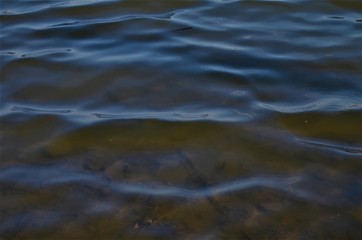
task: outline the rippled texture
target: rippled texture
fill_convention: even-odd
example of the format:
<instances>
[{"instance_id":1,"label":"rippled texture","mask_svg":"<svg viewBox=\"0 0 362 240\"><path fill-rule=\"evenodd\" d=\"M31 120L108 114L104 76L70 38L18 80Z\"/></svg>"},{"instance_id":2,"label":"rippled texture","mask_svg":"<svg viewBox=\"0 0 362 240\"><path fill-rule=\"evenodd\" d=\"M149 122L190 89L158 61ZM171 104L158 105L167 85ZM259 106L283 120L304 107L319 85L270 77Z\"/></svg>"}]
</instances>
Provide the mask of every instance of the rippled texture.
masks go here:
<instances>
[{"instance_id":1,"label":"rippled texture","mask_svg":"<svg viewBox=\"0 0 362 240\"><path fill-rule=\"evenodd\" d=\"M362 217L362 114L362 5L358 0L282 1L183 1L79 0L39 1L1 0L0 24L1 50L1 108L0 239L302 239L362 239L361 227Z\"/></svg>"}]
</instances>

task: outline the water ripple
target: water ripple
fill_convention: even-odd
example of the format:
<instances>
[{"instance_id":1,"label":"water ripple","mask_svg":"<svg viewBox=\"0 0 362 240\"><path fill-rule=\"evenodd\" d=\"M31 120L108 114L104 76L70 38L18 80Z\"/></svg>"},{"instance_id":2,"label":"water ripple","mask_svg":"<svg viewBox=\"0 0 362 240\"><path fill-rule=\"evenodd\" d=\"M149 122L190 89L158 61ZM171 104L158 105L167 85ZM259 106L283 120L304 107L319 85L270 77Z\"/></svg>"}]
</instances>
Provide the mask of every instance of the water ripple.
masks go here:
<instances>
[{"instance_id":1,"label":"water ripple","mask_svg":"<svg viewBox=\"0 0 362 240\"><path fill-rule=\"evenodd\" d=\"M196 199L205 198L237 192L242 192L250 189L267 188L286 193L290 195L307 201L318 202L319 204L336 205L354 205L359 203L355 202L355 198L348 198L348 192L344 192L344 189L354 188L358 190L358 186L353 182L348 182L350 178L336 175L324 176L322 182L317 186L311 187L310 183L315 176L315 173L305 172L290 176L260 176L245 178L231 182L222 183L201 189L193 190L176 186L159 185L150 183L131 183L111 181L107 176L57 167L48 167L21 166L2 169L0 180L4 183L9 183L31 187L39 188L50 187L67 184L86 184L95 188L107 188L119 194L137 194L149 196L158 196ZM362 197L362 192L358 191L358 196ZM326 189L327 186L333 186L333 189ZM345 187L346 183L350 187ZM340 184L345 181L344 185Z\"/></svg>"},{"instance_id":2,"label":"water ripple","mask_svg":"<svg viewBox=\"0 0 362 240\"><path fill-rule=\"evenodd\" d=\"M122 114L105 114L95 113L94 115L98 117L98 118L109 119L185 119L194 120L206 118L208 117L208 114L204 113L205 114L193 114L173 113L153 113L155 114L149 113L142 113L136 112L138 113Z\"/></svg>"},{"instance_id":3,"label":"water ripple","mask_svg":"<svg viewBox=\"0 0 362 240\"><path fill-rule=\"evenodd\" d=\"M66 114L72 112L71 110L55 109L45 109L33 108L17 106L15 106L11 108L11 111L21 112L28 113L38 113L61 114Z\"/></svg>"},{"instance_id":4,"label":"water ripple","mask_svg":"<svg viewBox=\"0 0 362 240\"><path fill-rule=\"evenodd\" d=\"M27 115L36 114L63 115L62 117L73 122L95 122L103 120L151 120L174 121L205 121L230 122L244 122L253 120L257 117L257 113L255 112L242 111L234 109L209 109L196 113L192 111L164 112L156 111L144 111L140 110L136 112L134 111L130 112L124 111L121 113L94 113L90 111L83 111L67 109L59 109L49 108L47 109L36 107L13 106L8 109L6 108L2 109L0 117L5 117L11 115L15 112L19 112Z\"/></svg>"},{"instance_id":5,"label":"water ripple","mask_svg":"<svg viewBox=\"0 0 362 240\"><path fill-rule=\"evenodd\" d=\"M71 52L73 50L69 49L50 49L48 50L44 50L36 52L29 53L23 54L22 53L21 57L38 57L47 55L57 53Z\"/></svg>"},{"instance_id":6,"label":"water ripple","mask_svg":"<svg viewBox=\"0 0 362 240\"><path fill-rule=\"evenodd\" d=\"M341 151L345 153L361 155L362 157L362 148L360 147L355 147L339 145L335 145L318 141L319 142L315 141L306 139L298 139L300 142L314 146L324 148L330 149L338 151Z\"/></svg>"}]
</instances>

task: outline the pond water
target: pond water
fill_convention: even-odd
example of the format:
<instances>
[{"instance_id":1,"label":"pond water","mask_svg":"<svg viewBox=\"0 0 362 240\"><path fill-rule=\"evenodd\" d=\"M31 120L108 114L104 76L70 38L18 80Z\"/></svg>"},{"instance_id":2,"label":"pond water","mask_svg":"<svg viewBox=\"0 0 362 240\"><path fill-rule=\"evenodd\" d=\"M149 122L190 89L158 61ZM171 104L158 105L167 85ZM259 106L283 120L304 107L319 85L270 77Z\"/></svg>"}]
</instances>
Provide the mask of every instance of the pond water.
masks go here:
<instances>
[{"instance_id":1,"label":"pond water","mask_svg":"<svg viewBox=\"0 0 362 240\"><path fill-rule=\"evenodd\" d=\"M1 54L0 137L1 141L0 184L0 239L111 239L356 239L361 239L362 207L362 3L357 0L334 0L304 1L294 0L262 1L210 0L206 1L136 0L61 0L45 1L1 0L0 19Z\"/></svg>"}]
</instances>

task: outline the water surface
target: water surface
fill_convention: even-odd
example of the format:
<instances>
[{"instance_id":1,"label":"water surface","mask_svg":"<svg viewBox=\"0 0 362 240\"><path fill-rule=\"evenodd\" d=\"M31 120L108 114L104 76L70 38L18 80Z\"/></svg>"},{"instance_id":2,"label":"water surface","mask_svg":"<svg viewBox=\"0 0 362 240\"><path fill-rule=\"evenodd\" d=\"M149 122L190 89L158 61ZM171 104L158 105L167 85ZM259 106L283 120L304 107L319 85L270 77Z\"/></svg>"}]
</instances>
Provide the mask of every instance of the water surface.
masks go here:
<instances>
[{"instance_id":1,"label":"water surface","mask_svg":"<svg viewBox=\"0 0 362 240\"><path fill-rule=\"evenodd\" d=\"M79 0L39 1L1 0L0 17L1 70L0 77L1 168L0 239L257 239L361 239L362 205L361 159L362 155L362 6L360 1L342 0L300 1L296 0L274 1L183 1Z\"/></svg>"}]
</instances>

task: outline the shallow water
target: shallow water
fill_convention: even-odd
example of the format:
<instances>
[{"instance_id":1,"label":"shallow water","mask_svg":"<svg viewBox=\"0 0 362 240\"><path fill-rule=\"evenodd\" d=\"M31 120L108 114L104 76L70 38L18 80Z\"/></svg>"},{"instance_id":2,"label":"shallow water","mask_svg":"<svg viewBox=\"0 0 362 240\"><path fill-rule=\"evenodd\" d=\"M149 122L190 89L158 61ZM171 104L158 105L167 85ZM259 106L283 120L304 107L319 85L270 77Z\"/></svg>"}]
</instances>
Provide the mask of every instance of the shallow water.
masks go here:
<instances>
[{"instance_id":1,"label":"shallow water","mask_svg":"<svg viewBox=\"0 0 362 240\"><path fill-rule=\"evenodd\" d=\"M361 239L362 207L362 134L362 4L358 1L340 0L306 1L217 1L121 1L115 0L41 1L1 0L0 21L1 52L0 95L1 158L0 239L297 239Z\"/></svg>"}]
</instances>

